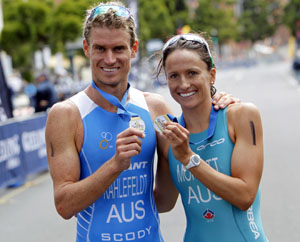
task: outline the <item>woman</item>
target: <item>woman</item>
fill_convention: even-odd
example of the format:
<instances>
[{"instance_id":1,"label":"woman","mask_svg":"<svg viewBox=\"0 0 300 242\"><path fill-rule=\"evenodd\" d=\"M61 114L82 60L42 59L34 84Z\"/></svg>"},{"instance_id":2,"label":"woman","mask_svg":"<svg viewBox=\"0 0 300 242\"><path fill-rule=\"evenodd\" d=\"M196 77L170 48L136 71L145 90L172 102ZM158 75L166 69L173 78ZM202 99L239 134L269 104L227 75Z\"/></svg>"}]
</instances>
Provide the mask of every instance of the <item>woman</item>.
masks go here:
<instances>
[{"instance_id":1,"label":"woman","mask_svg":"<svg viewBox=\"0 0 300 242\"><path fill-rule=\"evenodd\" d=\"M161 60L158 69L158 74L164 69L171 95L181 106L182 114L177 122L168 121L163 125L161 134L170 144L164 155L169 160L169 164L158 164L162 167L169 168L170 176L165 169L160 169L156 182L166 184L163 189L155 190L157 206L160 212L165 212L171 209L175 205L179 192L181 196L187 219L187 225L184 240L186 242L210 242L214 241L231 242L254 241L267 241L263 228L260 215L260 193L259 186L263 169L263 135L261 119L258 109L252 104L248 103L233 104L222 110L216 111L212 108L211 99L216 90L213 86L216 78L216 71L207 41L201 36L197 34L185 34L173 37L163 47ZM169 181L171 176L174 185Z\"/></svg>"}]
</instances>

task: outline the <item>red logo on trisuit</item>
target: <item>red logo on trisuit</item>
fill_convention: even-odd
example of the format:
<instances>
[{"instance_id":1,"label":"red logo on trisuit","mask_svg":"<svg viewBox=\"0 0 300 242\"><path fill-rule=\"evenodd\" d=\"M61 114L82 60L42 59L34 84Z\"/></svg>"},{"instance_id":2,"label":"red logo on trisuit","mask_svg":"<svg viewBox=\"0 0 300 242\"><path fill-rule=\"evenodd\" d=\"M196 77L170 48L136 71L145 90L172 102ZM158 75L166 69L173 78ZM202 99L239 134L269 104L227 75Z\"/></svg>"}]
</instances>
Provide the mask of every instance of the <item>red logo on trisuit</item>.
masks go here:
<instances>
[{"instance_id":1,"label":"red logo on trisuit","mask_svg":"<svg viewBox=\"0 0 300 242\"><path fill-rule=\"evenodd\" d=\"M208 209L206 209L203 214L203 217L207 219L213 219L215 215L213 211Z\"/></svg>"}]
</instances>

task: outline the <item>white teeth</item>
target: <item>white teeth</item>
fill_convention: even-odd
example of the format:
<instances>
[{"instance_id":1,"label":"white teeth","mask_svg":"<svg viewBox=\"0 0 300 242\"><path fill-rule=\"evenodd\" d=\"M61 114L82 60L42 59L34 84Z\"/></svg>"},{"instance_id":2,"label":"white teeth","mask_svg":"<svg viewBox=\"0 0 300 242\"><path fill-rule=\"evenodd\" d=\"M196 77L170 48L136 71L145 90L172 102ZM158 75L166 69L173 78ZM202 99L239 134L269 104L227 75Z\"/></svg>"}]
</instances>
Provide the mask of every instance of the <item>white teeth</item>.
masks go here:
<instances>
[{"instance_id":1,"label":"white teeth","mask_svg":"<svg viewBox=\"0 0 300 242\"><path fill-rule=\"evenodd\" d=\"M116 71L118 68L111 68L113 69L105 68L101 68L105 71L110 72Z\"/></svg>"},{"instance_id":2,"label":"white teeth","mask_svg":"<svg viewBox=\"0 0 300 242\"><path fill-rule=\"evenodd\" d=\"M193 92L185 93L180 93L179 95L183 97L187 97L191 96L196 93L194 90Z\"/></svg>"}]
</instances>

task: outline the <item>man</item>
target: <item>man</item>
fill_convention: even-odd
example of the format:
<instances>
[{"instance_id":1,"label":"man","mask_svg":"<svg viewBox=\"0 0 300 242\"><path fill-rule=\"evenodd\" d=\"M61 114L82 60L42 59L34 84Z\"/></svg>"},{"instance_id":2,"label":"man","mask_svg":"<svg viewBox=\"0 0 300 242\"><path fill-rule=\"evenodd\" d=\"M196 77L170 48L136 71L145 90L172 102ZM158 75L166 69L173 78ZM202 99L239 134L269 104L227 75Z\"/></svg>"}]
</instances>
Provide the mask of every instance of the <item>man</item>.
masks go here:
<instances>
[{"instance_id":1,"label":"man","mask_svg":"<svg viewBox=\"0 0 300 242\"><path fill-rule=\"evenodd\" d=\"M83 91L63 102L55 104L49 113L46 129L46 142L50 171L54 186L55 205L59 214L66 219L77 216L77 241L163 241L159 228L159 220L153 194L153 162L156 145L160 155L160 150L167 145L161 139L156 143L156 137L152 122L157 116L171 112L163 98L156 94L142 92L129 86L128 79L131 58L135 58L138 48L138 42L136 37L134 21L129 11L119 2L109 2L98 6L88 13L84 25L84 33L83 48L85 54L90 60L93 82ZM229 104L233 99L226 99L224 103Z\"/></svg>"},{"instance_id":2,"label":"man","mask_svg":"<svg viewBox=\"0 0 300 242\"><path fill-rule=\"evenodd\" d=\"M46 110L54 105L58 100L57 92L56 91L53 85L50 81L45 73L38 73L35 80L36 84L36 93L34 97L35 108L35 112L37 112L48 111Z\"/></svg>"}]
</instances>

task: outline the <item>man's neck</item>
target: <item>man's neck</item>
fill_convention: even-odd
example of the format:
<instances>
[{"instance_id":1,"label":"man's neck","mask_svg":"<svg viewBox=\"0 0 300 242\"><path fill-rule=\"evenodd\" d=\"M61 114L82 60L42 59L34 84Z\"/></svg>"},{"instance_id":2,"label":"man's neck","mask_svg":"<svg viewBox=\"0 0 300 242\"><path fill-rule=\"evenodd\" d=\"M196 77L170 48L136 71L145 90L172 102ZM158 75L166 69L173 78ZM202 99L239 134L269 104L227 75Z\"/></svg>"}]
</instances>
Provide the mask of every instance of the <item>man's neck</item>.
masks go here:
<instances>
[{"instance_id":1,"label":"man's neck","mask_svg":"<svg viewBox=\"0 0 300 242\"><path fill-rule=\"evenodd\" d=\"M102 95L101 94L98 90L91 85L89 85L87 89L85 91L88 96L99 106L104 109L110 112L115 112L117 111L117 107L114 105ZM128 83L127 85L126 83L126 88L125 88L122 86L117 86L101 85L100 87L97 85L98 88L102 91L115 97L121 102L122 99L125 93L126 93Z\"/></svg>"}]
</instances>

